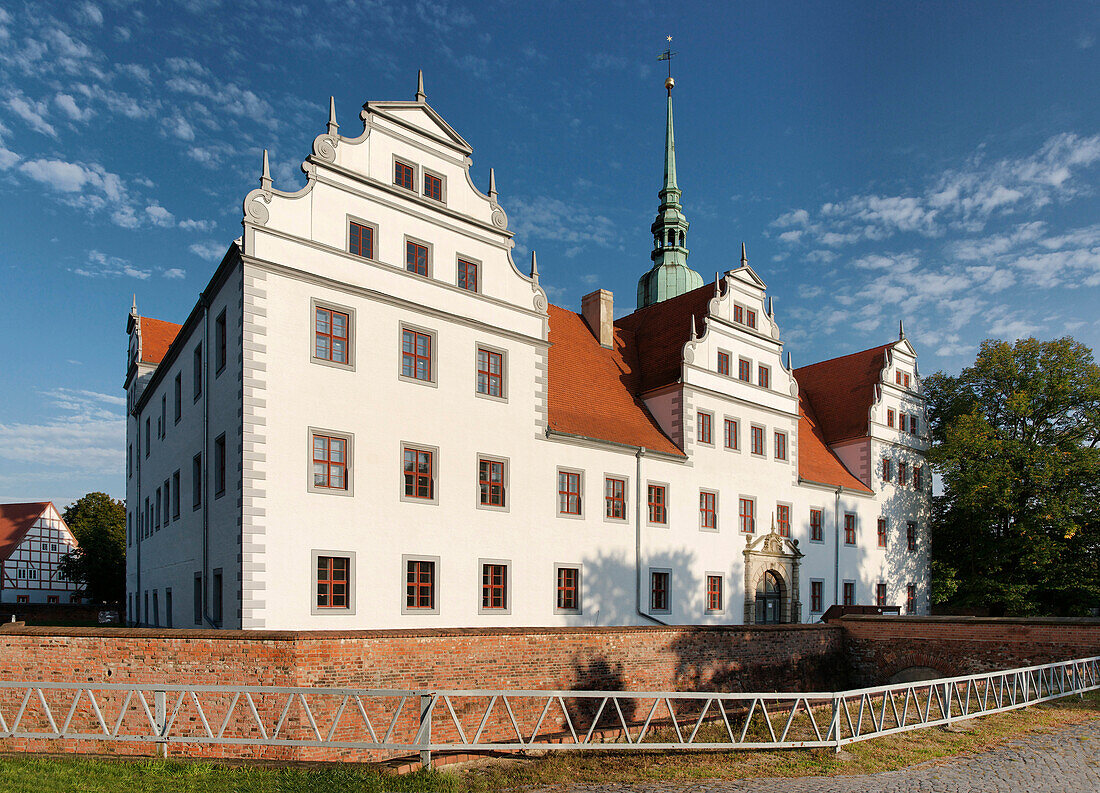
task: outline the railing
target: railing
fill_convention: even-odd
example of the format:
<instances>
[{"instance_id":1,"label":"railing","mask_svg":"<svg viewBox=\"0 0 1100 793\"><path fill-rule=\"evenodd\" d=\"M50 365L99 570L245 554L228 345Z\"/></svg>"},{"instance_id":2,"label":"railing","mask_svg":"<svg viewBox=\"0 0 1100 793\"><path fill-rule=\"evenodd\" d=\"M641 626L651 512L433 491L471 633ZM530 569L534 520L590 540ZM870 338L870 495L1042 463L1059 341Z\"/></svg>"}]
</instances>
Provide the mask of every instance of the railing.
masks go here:
<instances>
[{"instance_id":1,"label":"railing","mask_svg":"<svg viewBox=\"0 0 1100 793\"><path fill-rule=\"evenodd\" d=\"M427 766L434 751L472 752L601 748L659 750L839 747L856 741L1001 712L1100 688L1100 656L1010 670L838 692L752 693L496 690L383 690L350 688L53 683L39 682L0 682L0 738L155 743L165 755L171 744L205 744L418 753Z\"/></svg>"}]
</instances>

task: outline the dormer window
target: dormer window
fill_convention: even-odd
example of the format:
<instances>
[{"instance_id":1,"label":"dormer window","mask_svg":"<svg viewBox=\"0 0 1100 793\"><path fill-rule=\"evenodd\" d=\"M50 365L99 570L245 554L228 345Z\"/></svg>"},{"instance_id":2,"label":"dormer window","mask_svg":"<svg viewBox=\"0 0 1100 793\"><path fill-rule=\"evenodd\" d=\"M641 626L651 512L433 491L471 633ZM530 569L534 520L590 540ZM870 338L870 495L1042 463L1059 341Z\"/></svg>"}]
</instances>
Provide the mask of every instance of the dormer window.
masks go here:
<instances>
[{"instance_id":1,"label":"dormer window","mask_svg":"<svg viewBox=\"0 0 1100 793\"><path fill-rule=\"evenodd\" d=\"M906 388L910 388L910 374L899 370L896 370L896 384Z\"/></svg>"},{"instance_id":2,"label":"dormer window","mask_svg":"<svg viewBox=\"0 0 1100 793\"><path fill-rule=\"evenodd\" d=\"M733 318L735 322L739 323L743 323L744 319L743 317L744 311L742 306L735 304L733 312Z\"/></svg>"},{"instance_id":3,"label":"dormer window","mask_svg":"<svg viewBox=\"0 0 1100 793\"><path fill-rule=\"evenodd\" d=\"M409 190L415 190L414 181L414 167L408 164L395 160L394 167L394 184Z\"/></svg>"},{"instance_id":4,"label":"dormer window","mask_svg":"<svg viewBox=\"0 0 1100 793\"><path fill-rule=\"evenodd\" d=\"M424 196L438 201L442 201L443 194L442 185L442 179L436 175L424 172L424 185L423 190Z\"/></svg>"},{"instance_id":5,"label":"dormer window","mask_svg":"<svg viewBox=\"0 0 1100 793\"><path fill-rule=\"evenodd\" d=\"M754 329L757 327L756 316L756 311L746 309L745 314L745 324L749 327Z\"/></svg>"}]
</instances>

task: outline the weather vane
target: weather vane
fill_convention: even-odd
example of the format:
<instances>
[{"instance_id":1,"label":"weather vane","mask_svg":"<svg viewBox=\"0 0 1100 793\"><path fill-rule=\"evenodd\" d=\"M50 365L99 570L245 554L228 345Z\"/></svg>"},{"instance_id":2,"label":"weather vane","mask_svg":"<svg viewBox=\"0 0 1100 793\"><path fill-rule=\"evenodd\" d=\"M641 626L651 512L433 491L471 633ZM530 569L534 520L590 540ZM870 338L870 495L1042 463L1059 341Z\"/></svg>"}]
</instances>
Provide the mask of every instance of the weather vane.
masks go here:
<instances>
[{"instance_id":1,"label":"weather vane","mask_svg":"<svg viewBox=\"0 0 1100 793\"><path fill-rule=\"evenodd\" d=\"M658 61L668 61L668 76L666 80L666 87L670 92L674 85L674 81L671 75L671 59L678 54L669 47L663 52L658 55ZM671 43L672 39L672 36L666 36L667 42Z\"/></svg>"}]
</instances>

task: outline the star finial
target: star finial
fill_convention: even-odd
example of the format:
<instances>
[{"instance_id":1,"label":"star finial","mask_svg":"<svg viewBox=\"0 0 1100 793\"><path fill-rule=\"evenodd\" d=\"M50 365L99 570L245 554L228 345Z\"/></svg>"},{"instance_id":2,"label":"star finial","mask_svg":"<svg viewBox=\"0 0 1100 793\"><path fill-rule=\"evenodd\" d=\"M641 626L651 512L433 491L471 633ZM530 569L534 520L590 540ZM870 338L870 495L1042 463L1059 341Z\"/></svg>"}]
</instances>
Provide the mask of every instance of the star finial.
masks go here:
<instances>
[{"instance_id":1,"label":"star finial","mask_svg":"<svg viewBox=\"0 0 1100 793\"><path fill-rule=\"evenodd\" d=\"M671 36L667 36L667 41L670 42L672 41L672 37Z\"/></svg>"}]
</instances>

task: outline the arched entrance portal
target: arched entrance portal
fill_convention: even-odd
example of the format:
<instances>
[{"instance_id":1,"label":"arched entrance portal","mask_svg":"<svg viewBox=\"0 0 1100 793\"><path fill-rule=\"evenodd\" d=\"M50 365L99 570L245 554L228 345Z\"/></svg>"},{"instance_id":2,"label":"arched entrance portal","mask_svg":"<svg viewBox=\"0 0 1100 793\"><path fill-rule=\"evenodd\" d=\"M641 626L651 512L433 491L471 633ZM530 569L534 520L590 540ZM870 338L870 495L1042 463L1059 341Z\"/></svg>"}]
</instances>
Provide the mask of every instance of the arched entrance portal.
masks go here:
<instances>
[{"instance_id":1,"label":"arched entrance portal","mask_svg":"<svg viewBox=\"0 0 1100 793\"><path fill-rule=\"evenodd\" d=\"M780 535L773 527L771 532L748 541L744 550L745 563L744 624L765 624L800 623L802 614L799 593L799 575L800 561L803 555L799 550L796 541Z\"/></svg>"},{"instance_id":2,"label":"arched entrance portal","mask_svg":"<svg viewBox=\"0 0 1100 793\"><path fill-rule=\"evenodd\" d=\"M761 578L756 592L756 624L779 624L781 620L782 608L783 584L778 575L772 570L768 570Z\"/></svg>"}]
</instances>

